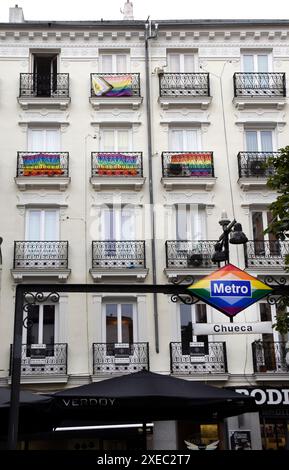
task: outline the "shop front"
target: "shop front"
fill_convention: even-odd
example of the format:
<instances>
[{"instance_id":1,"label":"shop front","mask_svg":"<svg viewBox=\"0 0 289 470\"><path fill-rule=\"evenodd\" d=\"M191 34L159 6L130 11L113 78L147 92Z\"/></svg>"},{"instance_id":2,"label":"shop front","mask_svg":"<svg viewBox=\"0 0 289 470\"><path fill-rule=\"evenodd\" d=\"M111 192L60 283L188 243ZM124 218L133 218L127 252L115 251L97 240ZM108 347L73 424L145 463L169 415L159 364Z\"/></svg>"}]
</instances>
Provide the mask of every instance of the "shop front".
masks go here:
<instances>
[{"instance_id":1,"label":"shop front","mask_svg":"<svg viewBox=\"0 0 289 470\"><path fill-rule=\"evenodd\" d=\"M240 387L233 389L238 393L253 397L259 409L260 435L262 450L289 450L289 387L287 386L278 385L274 387ZM242 427L246 427L246 422L242 423Z\"/></svg>"}]
</instances>

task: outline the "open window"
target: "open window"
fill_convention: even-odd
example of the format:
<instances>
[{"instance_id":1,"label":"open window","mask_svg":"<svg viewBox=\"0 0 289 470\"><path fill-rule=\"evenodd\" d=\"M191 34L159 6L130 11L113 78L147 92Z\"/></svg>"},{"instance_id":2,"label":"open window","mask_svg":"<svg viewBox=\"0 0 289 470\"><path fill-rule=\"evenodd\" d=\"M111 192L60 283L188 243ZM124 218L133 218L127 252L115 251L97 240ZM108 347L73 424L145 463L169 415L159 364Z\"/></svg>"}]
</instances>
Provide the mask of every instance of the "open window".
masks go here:
<instances>
[{"instance_id":1,"label":"open window","mask_svg":"<svg viewBox=\"0 0 289 470\"><path fill-rule=\"evenodd\" d=\"M33 82L34 86L34 92L36 96L41 97L50 97L57 92L57 69L58 55L55 53L34 53L33 56L33 74L34 78Z\"/></svg>"}]
</instances>

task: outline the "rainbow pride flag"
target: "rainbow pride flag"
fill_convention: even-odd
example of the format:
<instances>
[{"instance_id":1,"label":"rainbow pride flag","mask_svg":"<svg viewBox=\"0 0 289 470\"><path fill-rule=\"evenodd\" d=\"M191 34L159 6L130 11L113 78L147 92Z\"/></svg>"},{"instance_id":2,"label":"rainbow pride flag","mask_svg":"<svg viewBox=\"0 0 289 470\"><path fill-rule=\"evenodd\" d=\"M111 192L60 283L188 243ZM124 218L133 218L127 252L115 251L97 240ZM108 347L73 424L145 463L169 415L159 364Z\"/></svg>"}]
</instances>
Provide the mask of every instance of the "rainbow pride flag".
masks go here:
<instances>
[{"instance_id":1,"label":"rainbow pride flag","mask_svg":"<svg viewBox=\"0 0 289 470\"><path fill-rule=\"evenodd\" d=\"M132 96L132 76L129 74L123 74L119 75L105 75L105 77L101 76L96 76L92 78L92 86L95 96L101 97L102 96L111 97Z\"/></svg>"},{"instance_id":2,"label":"rainbow pride flag","mask_svg":"<svg viewBox=\"0 0 289 470\"><path fill-rule=\"evenodd\" d=\"M183 169L188 171L192 176L205 176L212 175L212 155L204 153L203 154L193 153L180 153L171 155L171 160L170 165L177 165L181 165Z\"/></svg>"},{"instance_id":3,"label":"rainbow pride flag","mask_svg":"<svg viewBox=\"0 0 289 470\"><path fill-rule=\"evenodd\" d=\"M138 171L138 167L137 156L133 155L118 153L99 153L97 156L97 167L99 175L136 175Z\"/></svg>"},{"instance_id":4,"label":"rainbow pride flag","mask_svg":"<svg viewBox=\"0 0 289 470\"><path fill-rule=\"evenodd\" d=\"M23 165L23 176L48 176L59 175L63 174L63 170L62 170L60 162L60 154L48 154L40 153L36 154L26 155L22 157Z\"/></svg>"}]
</instances>

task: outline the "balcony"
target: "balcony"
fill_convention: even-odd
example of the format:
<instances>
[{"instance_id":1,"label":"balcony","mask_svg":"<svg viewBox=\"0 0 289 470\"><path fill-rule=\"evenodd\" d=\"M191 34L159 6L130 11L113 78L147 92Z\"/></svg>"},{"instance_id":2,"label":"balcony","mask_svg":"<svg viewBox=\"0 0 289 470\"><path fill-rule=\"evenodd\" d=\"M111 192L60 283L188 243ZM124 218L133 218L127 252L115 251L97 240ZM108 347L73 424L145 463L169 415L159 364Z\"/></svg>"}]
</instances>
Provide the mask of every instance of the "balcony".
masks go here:
<instances>
[{"instance_id":1,"label":"balcony","mask_svg":"<svg viewBox=\"0 0 289 470\"><path fill-rule=\"evenodd\" d=\"M171 107L182 106L188 106L206 110L211 102L210 92L209 77L209 73L161 73L159 76L159 87L160 93L159 102L164 109L168 109Z\"/></svg>"},{"instance_id":2,"label":"balcony","mask_svg":"<svg viewBox=\"0 0 289 470\"><path fill-rule=\"evenodd\" d=\"M91 183L94 189L98 191L102 189L114 188L139 190L143 187L145 180L143 176L143 163L142 152L92 152L91 157Z\"/></svg>"},{"instance_id":3,"label":"balcony","mask_svg":"<svg viewBox=\"0 0 289 470\"><path fill-rule=\"evenodd\" d=\"M90 102L95 110L100 110L101 108L116 107L124 107L130 109L137 110L140 106L142 102L142 98L140 94L140 73L91 73L91 93Z\"/></svg>"},{"instance_id":4,"label":"balcony","mask_svg":"<svg viewBox=\"0 0 289 470\"><path fill-rule=\"evenodd\" d=\"M143 241L117 241L110 240L106 241L92 241L92 268L90 271L91 275L95 281L100 281L104 278L114 278L126 280L129 279L133 279L137 281L144 281L148 273L148 269L146 269L145 242Z\"/></svg>"},{"instance_id":5,"label":"balcony","mask_svg":"<svg viewBox=\"0 0 289 470\"><path fill-rule=\"evenodd\" d=\"M272 380L277 379L275 380L285 379L289 380L289 367L286 363L285 356L286 358L286 353L285 342L256 341L252 343L253 366L256 376L256 380Z\"/></svg>"},{"instance_id":6,"label":"balcony","mask_svg":"<svg viewBox=\"0 0 289 470\"><path fill-rule=\"evenodd\" d=\"M236 107L241 110L243 109L255 107L267 107L281 109L286 105L286 84L285 73L235 73L233 77L234 85L234 99L233 101Z\"/></svg>"},{"instance_id":7,"label":"balcony","mask_svg":"<svg viewBox=\"0 0 289 470\"><path fill-rule=\"evenodd\" d=\"M284 272L285 260L285 256L289 254L289 241L283 241L275 240L271 241L267 240L266 241L255 240L253 241L248 241L246 245L244 245L245 257L245 264L246 268L251 269L257 270L261 272L267 273L273 271L279 271Z\"/></svg>"},{"instance_id":8,"label":"balcony","mask_svg":"<svg viewBox=\"0 0 289 470\"><path fill-rule=\"evenodd\" d=\"M14 262L12 271L12 275L15 281L20 282L24 280L37 279L43 278L44 279L51 280L55 279L61 282L65 282L70 274L70 269L68 269L68 241L16 241L14 244Z\"/></svg>"},{"instance_id":9,"label":"balcony","mask_svg":"<svg viewBox=\"0 0 289 470\"><path fill-rule=\"evenodd\" d=\"M200 375L205 375L206 379L215 380L226 380L227 376L227 367L226 342L209 342L206 346L207 351L202 362L195 362L196 358L190 355L190 350L189 345L184 345L180 342L170 342L170 355L171 373L178 375L194 375L200 378Z\"/></svg>"},{"instance_id":10,"label":"balcony","mask_svg":"<svg viewBox=\"0 0 289 470\"><path fill-rule=\"evenodd\" d=\"M41 108L45 107L54 108L66 109L70 103L69 90L69 74L64 73L50 74L24 73L20 73L20 89L18 101L23 109L37 108Z\"/></svg>"},{"instance_id":11,"label":"balcony","mask_svg":"<svg viewBox=\"0 0 289 470\"><path fill-rule=\"evenodd\" d=\"M274 174L274 169L266 166L269 158L273 157L277 157L281 154L278 152L239 152L237 157L238 159L239 179L238 182L241 188L245 191L252 189L263 189L267 187L267 182L268 178Z\"/></svg>"},{"instance_id":12,"label":"balcony","mask_svg":"<svg viewBox=\"0 0 289 470\"><path fill-rule=\"evenodd\" d=\"M119 374L137 372L145 369L149 370L149 343L93 343L93 374L96 376L110 374Z\"/></svg>"},{"instance_id":13,"label":"balcony","mask_svg":"<svg viewBox=\"0 0 289 470\"><path fill-rule=\"evenodd\" d=\"M70 182L69 173L69 152L17 152L17 170L15 180L16 184L20 190L33 189L44 189L42 188L63 190L67 189Z\"/></svg>"},{"instance_id":14,"label":"balcony","mask_svg":"<svg viewBox=\"0 0 289 470\"><path fill-rule=\"evenodd\" d=\"M59 344L35 345L22 345L21 366L21 382L26 383L41 382L45 383L49 382L54 383L67 382L67 343L57 343ZM10 366L9 375L11 378L12 354L12 345L10 345Z\"/></svg>"},{"instance_id":15,"label":"balcony","mask_svg":"<svg viewBox=\"0 0 289 470\"><path fill-rule=\"evenodd\" d=\"M183 188L186 189L201 189L209 191L214 187L216 180L214 176L214 171L213 152L162 152L162 183L167 190L171 190Z\"/></svg>"},{"instance_id":16,"label":"balcony","mask_svg":"<svg viewBox=\"0 0 289 470\"><path fill-rule=\"evenodd\" d=\"M173 241L166 241L166 265L165 272L168 278L174 278L180 275L185 275L189 273L207 274L217 267L212 261L212 257L215 251L214 247L217 241L197 241L175 240Z\"/></svg>"}]
</instances>

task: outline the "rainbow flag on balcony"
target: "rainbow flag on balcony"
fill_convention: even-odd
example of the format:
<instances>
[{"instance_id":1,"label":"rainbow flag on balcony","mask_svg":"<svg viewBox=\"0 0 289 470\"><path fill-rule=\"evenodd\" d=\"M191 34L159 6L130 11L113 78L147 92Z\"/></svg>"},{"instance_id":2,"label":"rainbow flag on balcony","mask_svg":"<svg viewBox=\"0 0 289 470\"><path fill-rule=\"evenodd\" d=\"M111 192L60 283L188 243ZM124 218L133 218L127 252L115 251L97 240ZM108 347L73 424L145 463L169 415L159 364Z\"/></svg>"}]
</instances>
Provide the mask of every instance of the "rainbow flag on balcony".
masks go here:
<instances>
[{"instance_id":1,"label":"rainbow flag on balcony","mask_svg":"<svg viewBox=\"0 0 289 470\"><path fill-rule=\"evenodd\" d=\"M105 77L101 76L94 76L92 79L92 86L95 96L101 97L102 96L109 97L132 96L132 76L129 74L123 74L119 75L105 75Z\"/></svg>"},{"instance_id":2,"label":"rainbow flag on balcony","mask_svg":"<svg viewBox=\"0 0 289 470\"><path fill-rule=\"evenodd\" d=\"M22 156L23 166L23 176L48 176L59 175L63 174L63 170L61 167L60 158L60 154L48 154L40 153L38 154L33 154Z\"/></svg>"},{"instance_id":3,"label":"rainbow flag on balcony","mask_svg":"<svg viewBox=\"0 0 289 470\"><path fill-rule=\"evenodd\" d=\"M97 156L97 167L99 175L129 175L133 176L137 175L138 167L137 156L133 155L117 153L99 153Z\"/></svg>"},{"instance_id":4,"label":"rainbow flag on balcony","mask_svg":"<svg viewBox=\"0 0 289 470\"><path fill-rule=\"evenodd\" d=\"M212 176L212 155L208 153L209 154L203 153L180 153L178 154L172 154L171 156L170 167L173 171L175 165L176 166L181 167L184 172L188 172L192 176Z\"/></svg>"}]
</instances>

